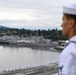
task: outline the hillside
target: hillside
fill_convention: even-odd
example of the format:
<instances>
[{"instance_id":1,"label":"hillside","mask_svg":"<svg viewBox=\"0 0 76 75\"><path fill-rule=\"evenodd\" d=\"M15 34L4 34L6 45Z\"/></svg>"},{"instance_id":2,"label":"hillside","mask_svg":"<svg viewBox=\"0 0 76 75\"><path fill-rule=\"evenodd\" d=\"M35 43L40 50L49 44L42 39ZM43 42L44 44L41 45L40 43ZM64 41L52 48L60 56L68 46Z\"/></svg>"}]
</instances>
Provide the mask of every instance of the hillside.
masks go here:
<instances>
[{"instance_id":1,"label":"hillside","mask_svg":"<svg viewBox=\"0 0 76 75\"><path fill-rule=\"evenodd\" d=\"M0 29L8 29L9 27L4 26L0 25Z\"/></svg>"}]
</instances>

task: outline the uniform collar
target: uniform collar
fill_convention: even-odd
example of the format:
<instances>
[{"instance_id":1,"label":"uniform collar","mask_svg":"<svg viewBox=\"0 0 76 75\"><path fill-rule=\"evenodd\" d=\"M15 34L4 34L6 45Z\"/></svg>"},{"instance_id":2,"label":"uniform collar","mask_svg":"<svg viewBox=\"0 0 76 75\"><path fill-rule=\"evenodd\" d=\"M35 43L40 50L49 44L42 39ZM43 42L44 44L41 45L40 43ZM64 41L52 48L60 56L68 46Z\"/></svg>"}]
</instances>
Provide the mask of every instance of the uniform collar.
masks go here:
<instances>
[{"instance_id":1,"label":"uniform collar","mask_svg":"<svg viewBox=\"0 0 76 75\"><path fill-rule=\"evenodd\" d=\"M72 37L69 41L76 41L76 35Z\"/></svg>"}]
</instances>

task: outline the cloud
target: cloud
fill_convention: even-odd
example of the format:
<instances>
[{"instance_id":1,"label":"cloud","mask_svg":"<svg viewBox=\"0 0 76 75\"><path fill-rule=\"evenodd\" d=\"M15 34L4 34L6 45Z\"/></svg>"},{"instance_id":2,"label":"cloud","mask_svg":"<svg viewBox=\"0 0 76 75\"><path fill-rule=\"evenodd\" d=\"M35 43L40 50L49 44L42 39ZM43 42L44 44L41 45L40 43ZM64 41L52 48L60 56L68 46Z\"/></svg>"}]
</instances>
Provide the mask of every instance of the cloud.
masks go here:
<instances>
[{"instance_id":1,"label":"cloud","mask_svg":"<svg viewBox=\"0 0 76 75\"><path fill-rule=\"evenodd\" d=\"M12 27L16 27L21 28L23 27L31 29L40 29L38 28L43 29L45 29L52 28L50 29L55 28L60 28L61 21L62 15L62 6L66 4L71 2L75 2L75 0L69 0L71 1L66 0L68 1L62 0L0 0L0 24Z\"/></svg>"}]
</instances>

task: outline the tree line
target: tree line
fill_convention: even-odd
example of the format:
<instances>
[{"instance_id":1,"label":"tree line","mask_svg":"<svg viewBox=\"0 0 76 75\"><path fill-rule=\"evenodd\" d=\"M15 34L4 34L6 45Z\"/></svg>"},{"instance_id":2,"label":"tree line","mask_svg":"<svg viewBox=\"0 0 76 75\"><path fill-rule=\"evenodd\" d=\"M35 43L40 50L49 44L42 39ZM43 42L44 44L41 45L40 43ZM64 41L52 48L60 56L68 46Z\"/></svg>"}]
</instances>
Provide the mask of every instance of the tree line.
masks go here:
<instances>
[{"instance_id":1,"label":"tree line","mask_svg":"<svg viewBox=\"0 0 76 75\"><path fill-rule=\"evenodd\" d=\"M0 37L6 35L10 35L8 36L12 35L16 35L21 37L22 35L24 37L29 36L27 37L34 36L42 36L46 39L52 39L53 41L60 40L67 40L67 37L66 37L62 35L62 31L57 29L58 28L54 29L49 30L51 29L46 30L42 29L44 30L37 29L39 30L32 30L21 28L23 29L11 28L1 28L0 31Z\"/></svg>"}]
</instances>

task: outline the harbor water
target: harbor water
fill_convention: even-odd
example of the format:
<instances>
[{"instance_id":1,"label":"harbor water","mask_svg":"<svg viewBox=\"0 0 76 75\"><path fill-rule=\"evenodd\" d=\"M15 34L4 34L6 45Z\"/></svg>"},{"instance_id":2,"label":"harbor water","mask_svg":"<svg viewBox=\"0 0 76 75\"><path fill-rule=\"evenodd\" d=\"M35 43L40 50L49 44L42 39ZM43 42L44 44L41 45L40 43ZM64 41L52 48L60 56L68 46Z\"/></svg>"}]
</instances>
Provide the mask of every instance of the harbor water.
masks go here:
<instances>
[{"instance_id":1,"label":"harbor water","mask_svg":"<svg viewBox=\"0 0 76 75\"><path fill-rule=\"evenodd\" d=\"M55 52L53 52L46 50L42 50L38 49L37 51L37 49L33 49L24 47L16 47L4 46L0 46L0 71L1 69L14 68L19 68L23 66L27 67L31 65L31 66L35 66L36 64L40 65L44 63L48 62L48 63L58 59L59 53Z\"/></svg>"}]
</instances>

